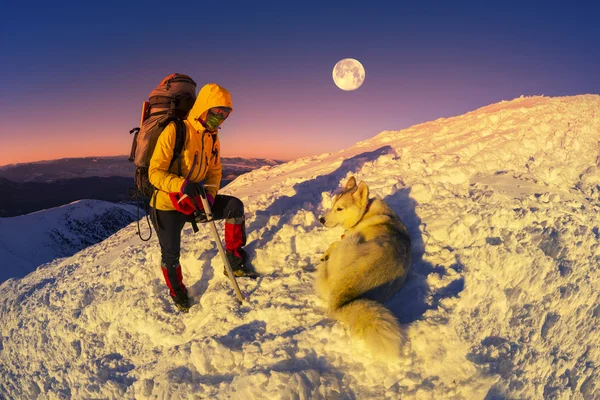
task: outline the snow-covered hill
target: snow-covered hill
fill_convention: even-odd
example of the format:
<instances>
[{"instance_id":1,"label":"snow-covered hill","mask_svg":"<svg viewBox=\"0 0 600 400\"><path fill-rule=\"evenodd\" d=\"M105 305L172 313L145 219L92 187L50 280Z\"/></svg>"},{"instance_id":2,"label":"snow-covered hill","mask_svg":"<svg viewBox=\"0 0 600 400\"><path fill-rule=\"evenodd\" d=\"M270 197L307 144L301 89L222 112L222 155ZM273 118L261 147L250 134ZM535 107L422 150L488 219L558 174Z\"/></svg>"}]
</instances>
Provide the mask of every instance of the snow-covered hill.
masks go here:
<instances>
[{"instance_id":1,"label":"snow-covered hill","mask_svg":"<svg viewBox=\"0 0 600 400\"><path fill-rule=\"evenodd\" d=\"M157 240L140 243L134 224L71 257L51 263L20 280L9 280L0 287L0 395L7 398L66 398L179 399L206 398L260 399L544 399L600 399L600 278L599 269L600 95L557 98L532 97L494 104L454 118L436 120L396 132L386 132L345 150L256 170L236 179L222 191L245 201L249 242L247 249L262 276L258 281L238 280L248 301L238 306L207 226L195 235L190 227L184 228L182 260L184 278L196 303L188 314L177 314L169 298L158 266L160 255ZM405 221L413 237L414 267L404 287L389 304L402 323L404 356L398 363L386 363L374 358L349 337L343 326L328 320L312 289L314 268L327 245L340 237L341 230L326 230L317 221L330 204L330 197L351 174L368 183L372 194L386 200Z\"/></svg>"},{"instance_id":2,"label":"snow-covered hill","mask_svg":"<svg viewBox=\"0 0 600 400\"><path fill-rule=\"evenodd\" d=\"M11 277L19 278L24 276L40 265L59 258L70 256L91 245L102 241L120 229L137 220L137 211L135 206L114 203L97 200L81 200L66 205L21 216L6 218L0 218L0 283Z\"/></svg>"}]
</instances>

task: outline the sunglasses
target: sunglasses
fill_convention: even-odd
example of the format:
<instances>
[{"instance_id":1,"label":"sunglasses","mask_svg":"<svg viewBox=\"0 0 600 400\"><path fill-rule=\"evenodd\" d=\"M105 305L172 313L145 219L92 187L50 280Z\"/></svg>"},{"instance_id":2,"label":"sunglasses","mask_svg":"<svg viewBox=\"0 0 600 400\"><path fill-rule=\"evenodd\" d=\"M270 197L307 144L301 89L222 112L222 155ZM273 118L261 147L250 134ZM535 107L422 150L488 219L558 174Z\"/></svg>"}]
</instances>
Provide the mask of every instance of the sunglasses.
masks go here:
<instances>
[{"instance_id":1,"label":"sunglasses","mask_svg":"<svg viewBox=\"0 0 600 400\"><path fill-rule=\"evenodd\" d=\"M207 117L213 116L216 118L220 119L221 121L227 118L231 110L230 108L224 107L216 107L208 110Z\"/></svg>"}]
</instances>

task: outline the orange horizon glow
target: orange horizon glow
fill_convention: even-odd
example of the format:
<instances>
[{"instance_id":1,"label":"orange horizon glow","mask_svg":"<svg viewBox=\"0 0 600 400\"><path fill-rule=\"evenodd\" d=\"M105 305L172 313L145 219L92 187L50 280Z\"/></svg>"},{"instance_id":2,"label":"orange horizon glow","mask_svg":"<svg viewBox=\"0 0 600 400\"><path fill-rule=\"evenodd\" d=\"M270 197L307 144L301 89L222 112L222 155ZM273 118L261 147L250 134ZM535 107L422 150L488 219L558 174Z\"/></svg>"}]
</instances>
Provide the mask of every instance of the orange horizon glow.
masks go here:
<instances>
[{"instance_id":1,"label":"orange horizon glow","mask_svg":"<svg viewBox=\"0 0 600 400\"><path fill-rule=\"evenodd\" d=\"M351 104L345 109L341 108L329 113L336 118L322 119L319 115L315 120L304 117L312 113L310 104L285 103L270 106L269 114L265 116L261 105L240 96L240 101L234 107L234 112L219 132L222 157L233 157L271 159L286 161L338 151L351 146L357 142L374 136L382 130L368 129L353 122L357 104ZM128 131L138 123L138 108L129 107L130 103L115 105L110 109L100 100L96 99L96 104L87 104L88 112L77 118L66 118L63 110L47 107L36 114L36 118L30 118L20 110L14 110L14 117L0 122L0 131L22 133L3 138L3 144L0 148L0 166L66 158L96 157L129 155L133 137Z\"/></svg>"},{"instance_id":2,"label":"orange horizon glow","mask_svg":"<svg viewBox=\"0 0 600 400\"><path fill-rule=\"evenodd\" d=\"M129 156L133 136L127 135L107 137L102 138L100 132L93 132L83 140L77 140L70 136L57 140L61 136L53 134L53 141L45 141L39 145L24 149L21 141L8 139L0 150L0 167L8 165L47 161L70 158ZM233 132L224 131L221 135L221 156L225 158L239 157L244 158L269 159L288 161L340 150L350 146L336 143L335 137L315 143L308 141L301 146L294 142L290 143L283 138L279 141L267 136L260 138L245 133L253 139L240 142L237 135L233 136Z\"/></svg>"}]
</instances>

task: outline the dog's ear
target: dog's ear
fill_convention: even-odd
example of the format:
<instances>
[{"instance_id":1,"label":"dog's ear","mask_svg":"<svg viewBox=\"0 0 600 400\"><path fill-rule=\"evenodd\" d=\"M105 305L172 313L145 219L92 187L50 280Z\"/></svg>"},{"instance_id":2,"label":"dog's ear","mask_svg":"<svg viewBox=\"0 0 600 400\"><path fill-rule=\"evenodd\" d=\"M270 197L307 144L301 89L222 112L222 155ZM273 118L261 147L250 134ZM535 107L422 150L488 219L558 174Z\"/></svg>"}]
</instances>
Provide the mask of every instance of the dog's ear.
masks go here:
<instances>
[{"instance_id":1,"label":"dog's ear","mask_svg":"<svg viewBox=\"0 0 600 400\"><path fill-rule=\"evenodd\" d=\"M353 175L348 180L345 187L344 191L350 190L351 189L355 187L356 187L356 180Z\"/></svg>"},{"instance_id":2,"label":"dog's ear","mask_svg":"<svg viewBox=\"0 0 600 400\"><path fill-rule=\"evenodd\" d=\"M357 203L361 208L366 206L368 202L369 194L369 189L366 183L362 181L359 184L357 189L353 196L356 200Z\"/></svg>"}]
</instances>

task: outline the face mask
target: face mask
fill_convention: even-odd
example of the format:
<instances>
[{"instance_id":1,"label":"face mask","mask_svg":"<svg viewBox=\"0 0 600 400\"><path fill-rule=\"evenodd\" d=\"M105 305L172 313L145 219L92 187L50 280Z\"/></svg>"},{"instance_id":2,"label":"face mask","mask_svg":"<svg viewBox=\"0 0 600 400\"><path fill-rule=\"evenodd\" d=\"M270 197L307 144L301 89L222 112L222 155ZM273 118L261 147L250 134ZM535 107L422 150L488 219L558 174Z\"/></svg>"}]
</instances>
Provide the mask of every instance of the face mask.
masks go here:
<instances>
[{"instance_id":1,"label":"face mask","mask_svg":"<svg viewBox=\"0 0 600 400\"><path fill-rule=\"evenodd\" d=\"M209 113L207 116L205 123L205 128L212 132L216 132L218 128L224 119L222 116L217 114Z\"/></svg>"}]
</instances>

